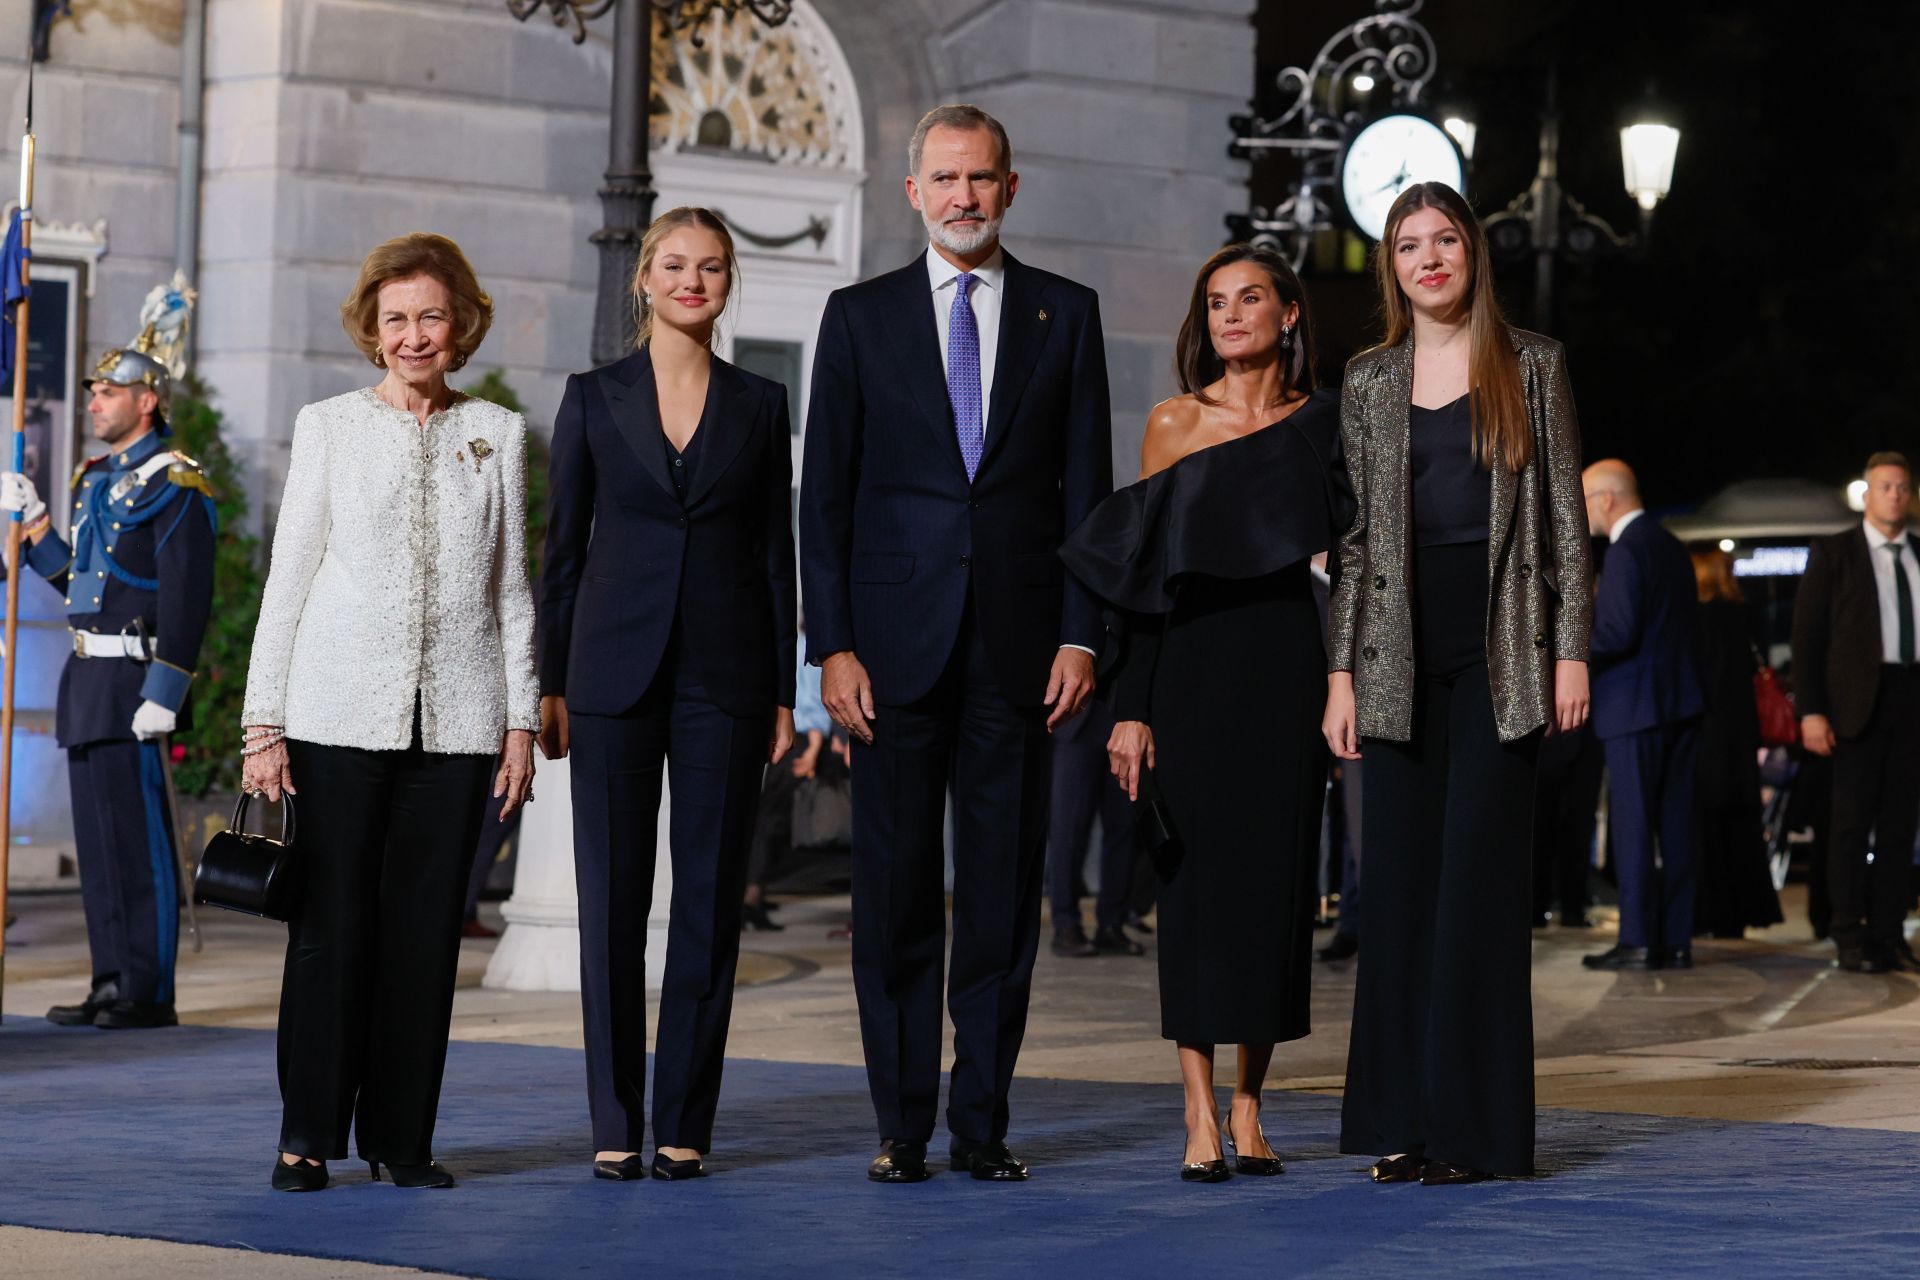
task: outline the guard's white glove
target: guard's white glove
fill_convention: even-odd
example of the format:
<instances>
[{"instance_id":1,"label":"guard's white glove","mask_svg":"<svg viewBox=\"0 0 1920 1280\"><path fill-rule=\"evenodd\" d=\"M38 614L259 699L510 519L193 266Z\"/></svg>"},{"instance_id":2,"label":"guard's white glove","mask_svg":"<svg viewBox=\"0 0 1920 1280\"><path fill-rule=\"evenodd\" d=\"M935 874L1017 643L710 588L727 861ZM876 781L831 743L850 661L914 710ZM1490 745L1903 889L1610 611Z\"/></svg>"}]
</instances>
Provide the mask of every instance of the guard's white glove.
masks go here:
<instances>
[{"instance_id":1,"label":"guard's white glove","mask_svg":"<svg viewBox=\"0 0 1920 1280\"><path fill-rule=\"evenodd\" d=\"M174 732L177 720L176 713L150 700L145 700L136 711L131 727L136 738L145 741Z\"/></svg>"},{"instance_id":2,"label":"guard's white glove","mask_svg":"<svg viewBox=\"0 0 1920 1280\"><path fill-rule=\"evenodd\" d=\"M22 513L23 521L28 524L36 522L46 511L46 505L40 498L31 479L18 472L0 472L0 511Z\"/></svg>"}]
</instances>

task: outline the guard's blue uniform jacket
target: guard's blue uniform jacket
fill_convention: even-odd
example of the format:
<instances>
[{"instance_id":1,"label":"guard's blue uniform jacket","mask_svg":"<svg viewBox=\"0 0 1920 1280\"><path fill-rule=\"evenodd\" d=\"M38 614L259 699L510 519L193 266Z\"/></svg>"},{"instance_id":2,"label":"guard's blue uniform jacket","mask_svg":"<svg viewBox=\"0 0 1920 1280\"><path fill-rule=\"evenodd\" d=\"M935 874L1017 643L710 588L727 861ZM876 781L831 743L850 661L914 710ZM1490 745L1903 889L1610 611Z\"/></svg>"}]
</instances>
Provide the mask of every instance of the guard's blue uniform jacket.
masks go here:
<instances>
[{"instance_id":1,"label":"guard's blue uniform jacket","mask_svg":"<svg viewBox=\"0 0 1920 1280\"><path fill-rule=\"evenodd\" d=\"M83 463L74 478L70 544L51 532L26 552L27 562L65 594L70 628L107 635L144 633L154 644L152 662L71 655L61 676L56 719L57 740L63 747L133 738L131 722L143 699L180 713L185 703L210 610L213 584L214 508L208 485L197 464L165 449L165 440L155 431L127 448Z\"/></svg>"},{"instance_id":2,"label":"guard's blue uniform jacket","mask_svg":"<svg viewBox=\"0 0 1920 1280\"><path fill-rule=\"evenodd\" d=\"M126 656L84 656L78 641L62 672L56 714L57 741L67 749L76 847L96 989L112 983L117 999L170 1006L173 999L179 899L174 827L158 741L136 741L131 727L136 711L146 699L182 713L212 603L215 513L208 483L195 463L165 449L162 434L153 432L128 447L84 463L74 476L70 543L50 532L26 552L26 561L65 595L69 626L74 632L109 636L145 634L152 660Z\"/></svg>"}]
</instances>

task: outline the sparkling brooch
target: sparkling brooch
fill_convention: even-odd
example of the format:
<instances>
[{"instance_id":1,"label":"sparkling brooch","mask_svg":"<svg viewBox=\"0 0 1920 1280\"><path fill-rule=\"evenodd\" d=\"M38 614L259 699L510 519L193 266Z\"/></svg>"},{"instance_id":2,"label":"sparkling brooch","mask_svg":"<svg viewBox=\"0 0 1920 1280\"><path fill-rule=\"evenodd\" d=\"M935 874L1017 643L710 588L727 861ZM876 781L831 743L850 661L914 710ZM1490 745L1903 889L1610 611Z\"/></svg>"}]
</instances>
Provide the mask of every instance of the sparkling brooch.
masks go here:
<instances>
[{"instance_id":1,"label":"sparkling brooch","mask_svg":"<svg viewBox=\"0 0 1920 1280\"><path fill-rule=\"evenodd\" d=\"M482 461L493 454L494 450L484 438L477 438L468 442L468 447L472 454L475 464L476 474L480 473Z\"/></svg>"}]
</instances>

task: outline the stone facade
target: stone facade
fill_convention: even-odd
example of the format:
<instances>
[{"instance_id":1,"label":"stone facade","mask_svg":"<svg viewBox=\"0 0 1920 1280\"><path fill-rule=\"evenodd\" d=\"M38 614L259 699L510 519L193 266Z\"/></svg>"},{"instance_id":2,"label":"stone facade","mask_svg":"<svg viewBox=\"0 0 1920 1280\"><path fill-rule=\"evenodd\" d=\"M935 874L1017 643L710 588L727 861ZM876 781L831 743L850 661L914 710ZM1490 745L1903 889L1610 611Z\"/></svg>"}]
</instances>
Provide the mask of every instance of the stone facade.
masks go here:
<instances>
[{"instance_id":1,"label":"stone facade","mask_svg":"<svg viewBox=\"0 0 1920 1280\"><path fill-rule=\"evenodd\" d=\"M200 366L228 413L260 512L270 519L295 409L372 376L340 334L336 311L365 249L386 236L430 227L465 245L497 303L498 322L472 368L502 367L539 418L556 403L563 375L585 364L597 261L587 238L597 224L611 66L604 20L581 46L539 15L522 25L496 0L217 0L209 5ZM1170 348L1194 265L1223 238L1222 214L1245 206L1246 166L1225 156L1225 116L1245 104L1253 76L1252 0L813 0L858 86L864 163L857 275L904 263L924 240L901 190L907 140L920 112L939 100L973 100L1005 120L1023 183L1005 235L1018 254L1098 288L1109 339L1117 476L1132 475L1146 410L1171 391ZM139 298L170 271L180 17L179 0L76 0L36 78L40 213L66 222L108 221L110 245L88 317L92 352L130 337ZM15 45L0 50L0 100L18 120L26 67ZM29 0L0 0L0 30L25 30ZM17 167L14 136L6 134L0 166Z\"/></svg>"}]
</instances>

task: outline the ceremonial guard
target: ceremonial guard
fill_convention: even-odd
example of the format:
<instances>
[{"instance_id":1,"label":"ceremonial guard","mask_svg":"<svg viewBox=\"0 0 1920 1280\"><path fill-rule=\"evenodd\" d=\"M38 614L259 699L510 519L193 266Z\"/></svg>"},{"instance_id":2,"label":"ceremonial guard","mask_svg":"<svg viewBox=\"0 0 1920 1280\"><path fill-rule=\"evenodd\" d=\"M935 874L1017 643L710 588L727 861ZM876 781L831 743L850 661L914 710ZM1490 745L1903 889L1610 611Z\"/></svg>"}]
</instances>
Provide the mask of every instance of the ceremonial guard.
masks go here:
<instances>
[{"instance_id":1,"label":"ceremonial guard","mask_svg":"<svg viewBox=\"0 0 1920 1280\"><path fill-rule=\"evenodd\" d=\"M168 735L184 723L183 711L211 604L215 517L210 485L196 463L166 446L171 378L167 365L150 353L152 328L131 349L107 351L89 379L92 430L108 451L81 464L72 478L71 542L62 539L28 476L0 472L0 510L22 512L30 545L25 561L64 594L73 648L60 679L56 723L57 741L68 751L73 821L93 973L91 993L80 1004L49 1009L48 1018L59 1025L140 1028L175 1025L174 978L179 903L174 820L167 791Z\"/></svg>"}]
</instances>

